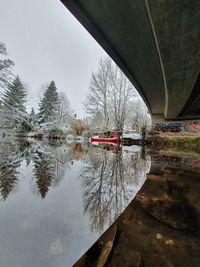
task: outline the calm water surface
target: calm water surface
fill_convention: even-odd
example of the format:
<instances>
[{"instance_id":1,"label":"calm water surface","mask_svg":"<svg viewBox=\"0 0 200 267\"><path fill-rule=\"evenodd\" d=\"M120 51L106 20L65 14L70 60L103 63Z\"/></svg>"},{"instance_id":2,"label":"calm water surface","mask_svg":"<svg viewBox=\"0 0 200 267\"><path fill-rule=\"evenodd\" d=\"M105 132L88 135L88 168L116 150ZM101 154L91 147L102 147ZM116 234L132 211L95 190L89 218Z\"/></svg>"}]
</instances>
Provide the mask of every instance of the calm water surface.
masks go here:
<instances>
[{"instance_id":1,"label":"calm water surface","mask_svg":"<svg viewBox=\"0 0 200 267\"><path fill-rule=\"evenodd\" d=\"M143 184L150 167L150 157L145 157L138 147L125 147L118 149L112 146L103 147L74 144L65 144L38 142L16 141L6 140L0 143L0 234L1 238L0 247L0 267L62 267L71 266L97 239L115 220L129 204Z\"/></svg>"},{"instance_id":2,"label":"calm water surface","mask_svg":"<svg viewBox=\"0 0 200 267\"><path fill-rule=\"evenodd\" d=\"M97 242L91 248L75 266L80 266L79 262L83 267L96 266L101 259L106 247L110 241L114 244L107 260L105 266L145 266L152 267L163 266L186 267L200 267L200 166L200 158L199 149L196 144L193 151L188 147L182 151L180 147L164 147L157 149L151 147L147 148L151 158L151 167L144 183L141 189L122 214ZM140 156L145 156L142 152Z\"/></svg>"}]
</instances>

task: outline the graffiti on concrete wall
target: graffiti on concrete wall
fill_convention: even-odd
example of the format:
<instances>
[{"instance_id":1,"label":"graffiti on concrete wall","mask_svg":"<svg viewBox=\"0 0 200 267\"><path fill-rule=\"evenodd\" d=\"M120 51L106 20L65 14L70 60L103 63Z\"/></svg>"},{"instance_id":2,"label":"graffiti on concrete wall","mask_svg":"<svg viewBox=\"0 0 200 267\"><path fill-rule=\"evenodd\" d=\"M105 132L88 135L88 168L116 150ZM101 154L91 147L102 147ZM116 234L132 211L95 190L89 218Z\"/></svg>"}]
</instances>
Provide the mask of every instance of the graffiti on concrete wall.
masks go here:
<instances>
[{"instance_id":1,"label":"graffiti on concrete wall","mask_svg":"<svg viewBox=\"0 0 200 267\"><path fill-rule=\"evenodd\" d=\"M183 122L172 123L164 124L158 123L154 126L154 130L156 131L163 132L172 132L176 133L181 132L196 133L200 133L200 122L198 121L185 121Z\"/></svg>"},{"instance_id":2,"label":"graffiti on concrete wall","mask_svg":"<svg viewBox=\"0 0 200 267\"><path fill-rule=\"evenodd\" d=\"M169 124L157 124L154 126L154 130L156 131L163 132L176 132L176 133L181 131L181 127L180 123L171 123Z\"/></svg>"},{"instance_id":3,"label":"graffiti on concrete wall","mask_svg":"<svg viewBox=\"0 0 200 267\"><path fill-rule=\"evenodd\" d=\"M200 122L197 123L196 121L196 123L192 122L184 122L186 123L182 123L182 127L181 127L183 132L189 132L196 133L200 133Z\"/></svg>"}]
</instances>

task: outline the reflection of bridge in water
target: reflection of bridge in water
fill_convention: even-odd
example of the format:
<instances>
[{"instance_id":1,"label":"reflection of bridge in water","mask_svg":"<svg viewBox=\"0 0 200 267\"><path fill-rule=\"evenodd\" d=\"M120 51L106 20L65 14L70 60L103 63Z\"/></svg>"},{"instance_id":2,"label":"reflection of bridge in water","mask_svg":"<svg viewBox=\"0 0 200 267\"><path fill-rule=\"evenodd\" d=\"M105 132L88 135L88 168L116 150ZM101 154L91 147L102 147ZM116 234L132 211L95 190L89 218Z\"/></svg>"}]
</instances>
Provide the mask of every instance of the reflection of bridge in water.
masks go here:
<instances>
[{"instance_id":1,"label":"reflection of bridge in water","mask_svg":"<svg viewBox=\"0 0 200 267\"><path fill-rule=\"evenodd\" d=\"M151 158L153 163L159 164L160 165L178 168L184 170L189 170L200 173L200 157L198 154L194 155L190 155L184 154L186 155L181 155L173 153L160 153L162 154L157 154L152 156Z\"/></svg>"}]
</instances>

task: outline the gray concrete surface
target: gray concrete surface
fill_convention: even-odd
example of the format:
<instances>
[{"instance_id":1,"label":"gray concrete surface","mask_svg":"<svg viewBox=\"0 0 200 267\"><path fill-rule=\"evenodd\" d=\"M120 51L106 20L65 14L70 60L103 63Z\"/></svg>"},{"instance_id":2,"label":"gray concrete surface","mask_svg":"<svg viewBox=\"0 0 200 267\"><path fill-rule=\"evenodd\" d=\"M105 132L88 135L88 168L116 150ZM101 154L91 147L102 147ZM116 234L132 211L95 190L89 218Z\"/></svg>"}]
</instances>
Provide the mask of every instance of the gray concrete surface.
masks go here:
<instances>
[{"instance_id":1,"label":"gray concrete surface","mask_svg":"<svg viewBox=\"0 0 200 267\"><path fill-rule=\"evenodd\" d=\"M200 84L199 80L200 64L200 0L91 0L61 0L65 6L69 9L120 67L134 85L141 95L146 103L152 115L162 116L166 119L185 119L200 118Z\"/></svg>"}]
</instances>

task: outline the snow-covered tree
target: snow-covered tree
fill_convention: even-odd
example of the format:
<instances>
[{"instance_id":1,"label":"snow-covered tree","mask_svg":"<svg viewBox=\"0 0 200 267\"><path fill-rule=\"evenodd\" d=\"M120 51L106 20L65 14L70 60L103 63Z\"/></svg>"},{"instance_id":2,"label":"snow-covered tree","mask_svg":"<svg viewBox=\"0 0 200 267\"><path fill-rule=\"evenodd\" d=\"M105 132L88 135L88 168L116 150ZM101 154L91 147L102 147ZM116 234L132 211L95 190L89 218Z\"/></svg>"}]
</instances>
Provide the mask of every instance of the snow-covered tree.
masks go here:
<instances>
[{"instance_id":1,"label":"snow-covered tree","mask_svg":"<svg viewBox=\"0 0 200 267\"><path fill-rule=\"evenodd\" d=\"M11 81L13 76L12 73L12 69L14 65L14 62L11 60L7 58L7 52L6 47L4 43L0 42L0 96L3 88L4 89Z\"/></svg>"},{"instance_id":2,"label":"snow-covered tree","mask_svg":"<svg viewBox=\"0 0 200 267\"><path fill-rule=\"evenodd\" d=\"M103 130L104 128L104 119L103 114L99 111L97 111L93 117L91 123L90 122L90 127L93 129L97 129L101 130L99 129Z\"/></svg>"},{"instance_id":3,"label":"snow-covered tree","mask_svg":"<svg viewBox=\"0 0 200 267\"><path fill-rule=\"evenodd\" d=\"M129 115L128 113L127 123L129 126L129 128L136 129L138 130L136 131L143 133L150 130L151 128L151 117L149 113L148 114L148 110L144 103L140 97L139 97L135 99L134 100L132 103L130 103L129 111L130 109Z\"/></svg>"},{"instance_id":4,"label":"snow-covered tree","mask_svg":"<svg viewBox=\"0 0 200 267\"><path fill-rule=\"evenodd\" d=\"M114 127L121 132L123 131L125 124L126 119L130 110L129 109L129 104L136 96L135 88L133 86L117 65L114 65L111 70L110 79L111 84L110 101L110 120L114 122Z\"/></svg>"},{"instance_id":5,"label":"snow-covered tree","mask_svg":"<svg viewBox=\"0 0 200 267\"><path fill-rule=\"evenodd\" d=\"M2 106L9 108L7 109L18 110L22 112L25 112L26 108L25 106L26 102L26 91L18 75L13 81L11 85L10 83L7 88L3 93L2 98Z\"/></svg>"},{"instance_id":6,"label":"snow-covered tree","mask_svg":"<svg viewBox=\"0 0 200 267\"><path fill-rule=\"evenodd\" d=\"M118 67L112 62L110 58L105 59L100 61L98 69L96 73L92 73L91 79L89 87L89 91L84 105L87 112L89 114L95 115L98 111L102 114L104 119L104 127L107 128L108 126L113 127L122 132L125 122L128 111L128 104L135 95L134 87Z\"/></svg>"},{"instance_id":7,"label":"snow-covered tree","mask_svg":"<svg viewBox=\"0 0 200 267\"><path fill-rule=\"evenodd\" d=\"M106 58L105 60L101 60L98 68L97 72L92 74L89 86L89 92L87 96L84 104L86 112L91 116L91 121L96 122L96 114L102 114L101 124L101 128L105 128L111 127L116 129L122 132L125 126L131 128L137 125L138 131L142 131L147 128L150 117L146 106L144 102L134 87L117 65L112 62L110 58Z\"/></svg>"},{"instance_id":8,"label":"snow-covered tree","mask_svg":"<svg viewBox=\"0 0 200 267\"><path fill-rule=\"evenodd\" d=\"M72 116L73 112L72 108L71 110L70 102L65 93L63 92L59 92L58 95L58 113L57 120L60 125L66 124L67 122L71 122L73 118Z\"/></svg>"},{"instance_id":9,"label":"snow-covered tree","mask_svg":"<svg viewBox=\"0 0 200 267\"><path fill-rule=\"evenodd\" d=\"M30 117L34 118L36 116L34 108L32 108L30 113Z\"/></svg>"},{"instance_id":10,"label":"snow-covered tree","mask_svg":"<svg viewBox=\"0 0 200 267\"><path fill-rule=\"evenodd\" d=\"M38 124L38 114L36 114L34 108L32 108L30 114L29 115L29 119L31 123L33 126L33 128L36 128Z\"/></svg>"},{"instance_id":11,"label":"snow-covered tree","mask_svg":"<svg viewBox=\"0 0 200 267\"><path fill-rule=\"evenodd\" d=\"M58 105L59 101L58 98L58 94L55 82L53 81L52 80L44 93L39 105L39 118L41 123L47 122L51 122L55 120L57 116L58 112Z\"/></svg>"},{"instance_id":12,"label":"snow-covered tree","mask_svg":"<svg viewBox=\"0 0 200 267\"><path fill-rule=\"evenodd\" d=\"M10 83L3 93L2 95L1 104L1 114L2 120L4 123L4 128L11 128L16 127L20 124L23 119L23 118L26 113L26 105L25 107L26 101L26 91L19 77L18 76L12 81L14 82Z\"/></svg>"},{"instance_id":13,"label":"snow-covered tree","mask_svg":"<svg viewBox=\"0 0 200 267\"><path fill-rule=\"evenodd\" d=\"M106 60L101 59L99 63L98 69L96 73L92 73L92 74L89 86L89 92L86 98L86 100L84 104L85 109L88 114L93 115L97 113L98 112L102 113L104 118L104 123L105 129L108 125L109 117L109 105L110 87L111 85L110 80L111 64L111 60L108 58L104 59Z\"/></svg>"}]
</instances>

